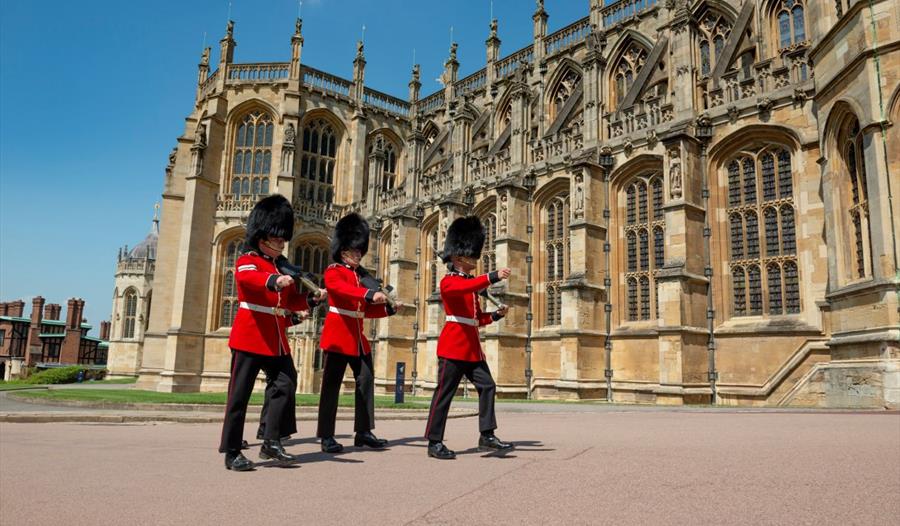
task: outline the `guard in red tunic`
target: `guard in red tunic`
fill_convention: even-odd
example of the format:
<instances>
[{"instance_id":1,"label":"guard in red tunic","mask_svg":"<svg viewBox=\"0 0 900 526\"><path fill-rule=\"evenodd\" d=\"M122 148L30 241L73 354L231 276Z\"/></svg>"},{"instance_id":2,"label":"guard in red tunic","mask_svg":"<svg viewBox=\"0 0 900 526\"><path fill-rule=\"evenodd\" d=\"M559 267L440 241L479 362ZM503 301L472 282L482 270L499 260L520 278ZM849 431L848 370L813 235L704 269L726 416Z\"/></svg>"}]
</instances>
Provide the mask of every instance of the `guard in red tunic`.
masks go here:
<instances>
[{"instance_id":1,"label":"guard in red tunic","mask_svg":"<svg viewBox=\"0 0 900 526\"><path fill-rule=\"evenodd\" d=\"M292 313L307 310L325 297L315 298L302 292L290 276L280 274L274 262L293 235L294 214L289 202L281 194L264 198L254 206L248 219L244 253L237 259L235 272L239 306L230 334L229 346L232 350L231 370L225 416L219 451L225 454L225 467L230 470L245 471L253 468L253 463L240 453L247 406L259 371L263 370L272 385L267 390L268 405L260 458L284 461L294 460L284 449L279 438L296 432L296 407L295 398L297 374L291 355L285 331L292 323Z\"/></svg>"},{"instance_id":2,"label":"guard in red tunic","mask_svg":"<svg viewBox=\"0 0 900 526\"><path fill-rule=\"evenodd\" d=\"M331 255L334 262L324 271L324 281L328 294L329 306L320 340L320 346L324 355L324 367L319 407L317 437L321 438L321 450L328 453L336 453L343 450L343 446L335 440L335 424L339 395L346 367L350 365L355 381L355 432L354 445L381 449L387 445L387 441L376 437L372 432L374 428L374 372L370 345L364 334L364 318L384 318L394 314L394 309L386 303L387 297L384 293L363 283L374 279L359 264L367 252L369 243L369 225L360 215L352 213L338 220L331 244Z\"/></svg>"},{"instance_id":3,"label":"guard in red tunic","mask_svg":"<svg viewBox=\"0 0 900 526\"><path fill-rule=\"evenodd\" d=\"M485 238L483 226L476 216L457 218L447 230L442 258L448 267L448 273L440 282L440 293L446 315L446 323L437 344L438 366L438 384L433 396L425 436L429 440L428 456L440 459L454 459L456 454L444 445L443 441L448 412L459 383L464 375L475 386L479 396L479 426L481 434L478 445L479 451L490 450L506 451L513 448L512 444L503 442L495 436L494 431L497 427L494 408L496 387L480 344L479 327L499 320L507 314L507 306L487 314L482 311L477 293L510 276L510 269L505 268L475 277L470 274L480 258Z\"/></svg>"}]
</instances>

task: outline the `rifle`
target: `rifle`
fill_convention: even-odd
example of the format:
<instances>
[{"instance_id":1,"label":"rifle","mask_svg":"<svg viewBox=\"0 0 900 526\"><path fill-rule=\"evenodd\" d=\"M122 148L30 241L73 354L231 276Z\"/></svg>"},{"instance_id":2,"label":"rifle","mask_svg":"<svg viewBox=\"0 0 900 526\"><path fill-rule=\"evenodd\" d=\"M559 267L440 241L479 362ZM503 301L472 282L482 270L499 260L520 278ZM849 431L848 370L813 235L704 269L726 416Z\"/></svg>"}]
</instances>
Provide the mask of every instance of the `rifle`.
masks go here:
<instances>
[{"instance_id":1,"label":"rifle","mask_svg":"<svg viewBox=\"0 0 900 526\"><path fill-rule=\"evenodd\" d=\"M491 303L498 309L502 309L508 306L501 302L486 289L482 289L478 294L486 299Z\"/></svg>"},{"instance_id":2,"label":"rifle","mask_svg":"<svg viewBox=\"0 0 900 526\"><path fill-rule=\"evenodd\" d=\"M392 309L396 310L396 302L390 293L394 290L390 285L384 286L382 279L377 278L364 268L360 266L356 268L360 279L360 283L369 290L373 290L381 292L387 297L387 303Z\"/></svg>"},{"instance_id":3,"label":"rifle","mask_svg":"<svg viewBox=\"0 0 900 526\"><path fill-rule=\"evenodd\" d=\"M313 280L315 276L309 272L305 272L298 266L292 264L286 257L282 255L277 258L274 263L279 272L294 279L295 283L304 287L315 295L319 294L321 289Z\"/></svg>"}]
</instances>

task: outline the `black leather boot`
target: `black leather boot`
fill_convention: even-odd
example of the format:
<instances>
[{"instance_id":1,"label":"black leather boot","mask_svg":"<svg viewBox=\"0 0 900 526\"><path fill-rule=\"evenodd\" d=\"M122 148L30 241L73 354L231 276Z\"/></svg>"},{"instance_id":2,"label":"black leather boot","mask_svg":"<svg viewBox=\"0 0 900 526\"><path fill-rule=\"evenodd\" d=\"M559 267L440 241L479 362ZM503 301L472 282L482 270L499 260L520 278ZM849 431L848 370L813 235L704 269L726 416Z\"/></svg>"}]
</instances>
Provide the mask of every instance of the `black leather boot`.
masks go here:
<instances>
[{"instance_id":1,"label":"black leather boot","mask_svg":"<svg viewBox=\"0 0 900 526\"><path fill-rule=\"evenodd\" d=\"M503 442L493 434L487 435L483 435L479 438L478 449L480 451L508 451L514 448L513 444Z\"/></svg>"},{"instance_id":2,"label":"black leather boot","mask_svg":"<svg viewBox=\"0 0 900 526\"><path fill-rule=\"evenodd\" d=\"M387 446L388 440L378 438L370 431L361 433L356 433L354 440L354 447L360 447L367 446L374 449L382 449Z\"/></svg>"},{"instance_id":3,"label":"black leather boot","mask_svg":"<svg viewBox=\"0 0 900 526\"><path fill-rule=\"evenodd\" d=\"M321 451L328 453L338 453L343 451L343 445L337 442L334 437L327 437L321 439Z\"/></svg>"},{"instance_id":4,"label":"black leather boot","mask_svg":"<svg viewBox=\"0 0 900 526\"><path fill-rule=\"evenodd\" d=\"M225 457L225 466L227 470L240 471L248 471L254 468L253 463L248 459L239 450L227 451Z\"/></svg>"},{"instance_id":5,"label":"black leather boot","mask_svg":"<svg viewBox=\"0 0 900 526\"><path fill-rule=\"evenodd\" d=\"M294 457L286 452L281 444L280 440L265 440L260 451L260 458L265 459L272 459L284 462L294 461Z\"/></svg>"},{"instance_id":6,"label":"black leather boot","mask_svg":"<svg viewBox=\"0 0 900 526\"><path fill-rule=\"evenodd\" d=\"M456 455L454 451L450 450L441 442L436 442L432 443L429 443L428 450L428 456L433 458L445 460L451 459L455 459Z\"/></svg>"}]
</instances>

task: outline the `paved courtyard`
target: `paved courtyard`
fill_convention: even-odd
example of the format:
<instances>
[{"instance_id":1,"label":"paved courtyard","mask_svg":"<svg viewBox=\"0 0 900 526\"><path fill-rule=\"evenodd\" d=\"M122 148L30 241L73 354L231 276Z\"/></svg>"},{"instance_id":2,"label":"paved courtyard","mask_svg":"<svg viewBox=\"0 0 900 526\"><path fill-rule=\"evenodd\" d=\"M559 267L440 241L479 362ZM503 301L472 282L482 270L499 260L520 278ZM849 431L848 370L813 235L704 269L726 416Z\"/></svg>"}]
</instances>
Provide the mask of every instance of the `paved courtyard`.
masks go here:
<instances>
[{"instance_id":1,"label":"paved courtyard","mask_svg":"<svg viewBox=\"0 0 900 526\"><path fill-rule=\"evenodd\" d=\"M900 514L900 415L884 413L762 412L722 410L670 410L599 407L591 411L547 405L539 412L525 412L515 403L499 414L499 437L518 443L516 452L500 457L474 452L477 422L473 417L449 422L447 444L462 454L454 462L427 459L421 421L380 421L377 432L392 441L390 450L379 452L349 448L340 456L322 455L311 438L313 423L301 422L301 435L288 446L300 461L288 467L263 464L250 473L226 472L216 448L220 426L213 424L160 423L156 424L0 423L0 524L48 524L578 524L894 524ZM351 422L338 422L345 443L350 443ZM248 456L258 461L256 446Z\"/></svg>"}]
</instances>

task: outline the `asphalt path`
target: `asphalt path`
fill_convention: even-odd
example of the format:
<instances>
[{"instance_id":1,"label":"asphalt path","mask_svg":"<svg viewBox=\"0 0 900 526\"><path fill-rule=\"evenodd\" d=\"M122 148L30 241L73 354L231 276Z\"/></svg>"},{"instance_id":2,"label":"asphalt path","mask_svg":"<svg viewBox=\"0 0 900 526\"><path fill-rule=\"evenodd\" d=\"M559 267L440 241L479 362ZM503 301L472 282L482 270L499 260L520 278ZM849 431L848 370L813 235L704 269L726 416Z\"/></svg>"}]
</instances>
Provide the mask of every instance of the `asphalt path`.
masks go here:
<instances>
[{"instance_id":1,"label":"asphalt path","mask_svg":"<svg viewBox=\"0 0 900 526\"><path fill-rule=\"evenodd\" d=\"M260 464L252 473L227 472L216 449L220 428L218 424L32 424L0 423L0 524L243 524L601 524L896 524L900 513L900 415L892 413L847 412L628 409L609 407L587 413L545 403L542 412L527 412L517 404L503 404L498 435L517 444L515 452L501 456L476 452L477 418L460 418L448 422L447 445L461 453L455 461L427 459L422 421L380 420L376 432L392 442L386 452L351 448L336 456L322 454L312 437L313 423L300 423L300 434L288 443L288 450L299 458L293 465ZM339 439L350 446L352 422L338 422ZM258 461L256 441L247 456Z\"/></svg>"}]
</instances>

